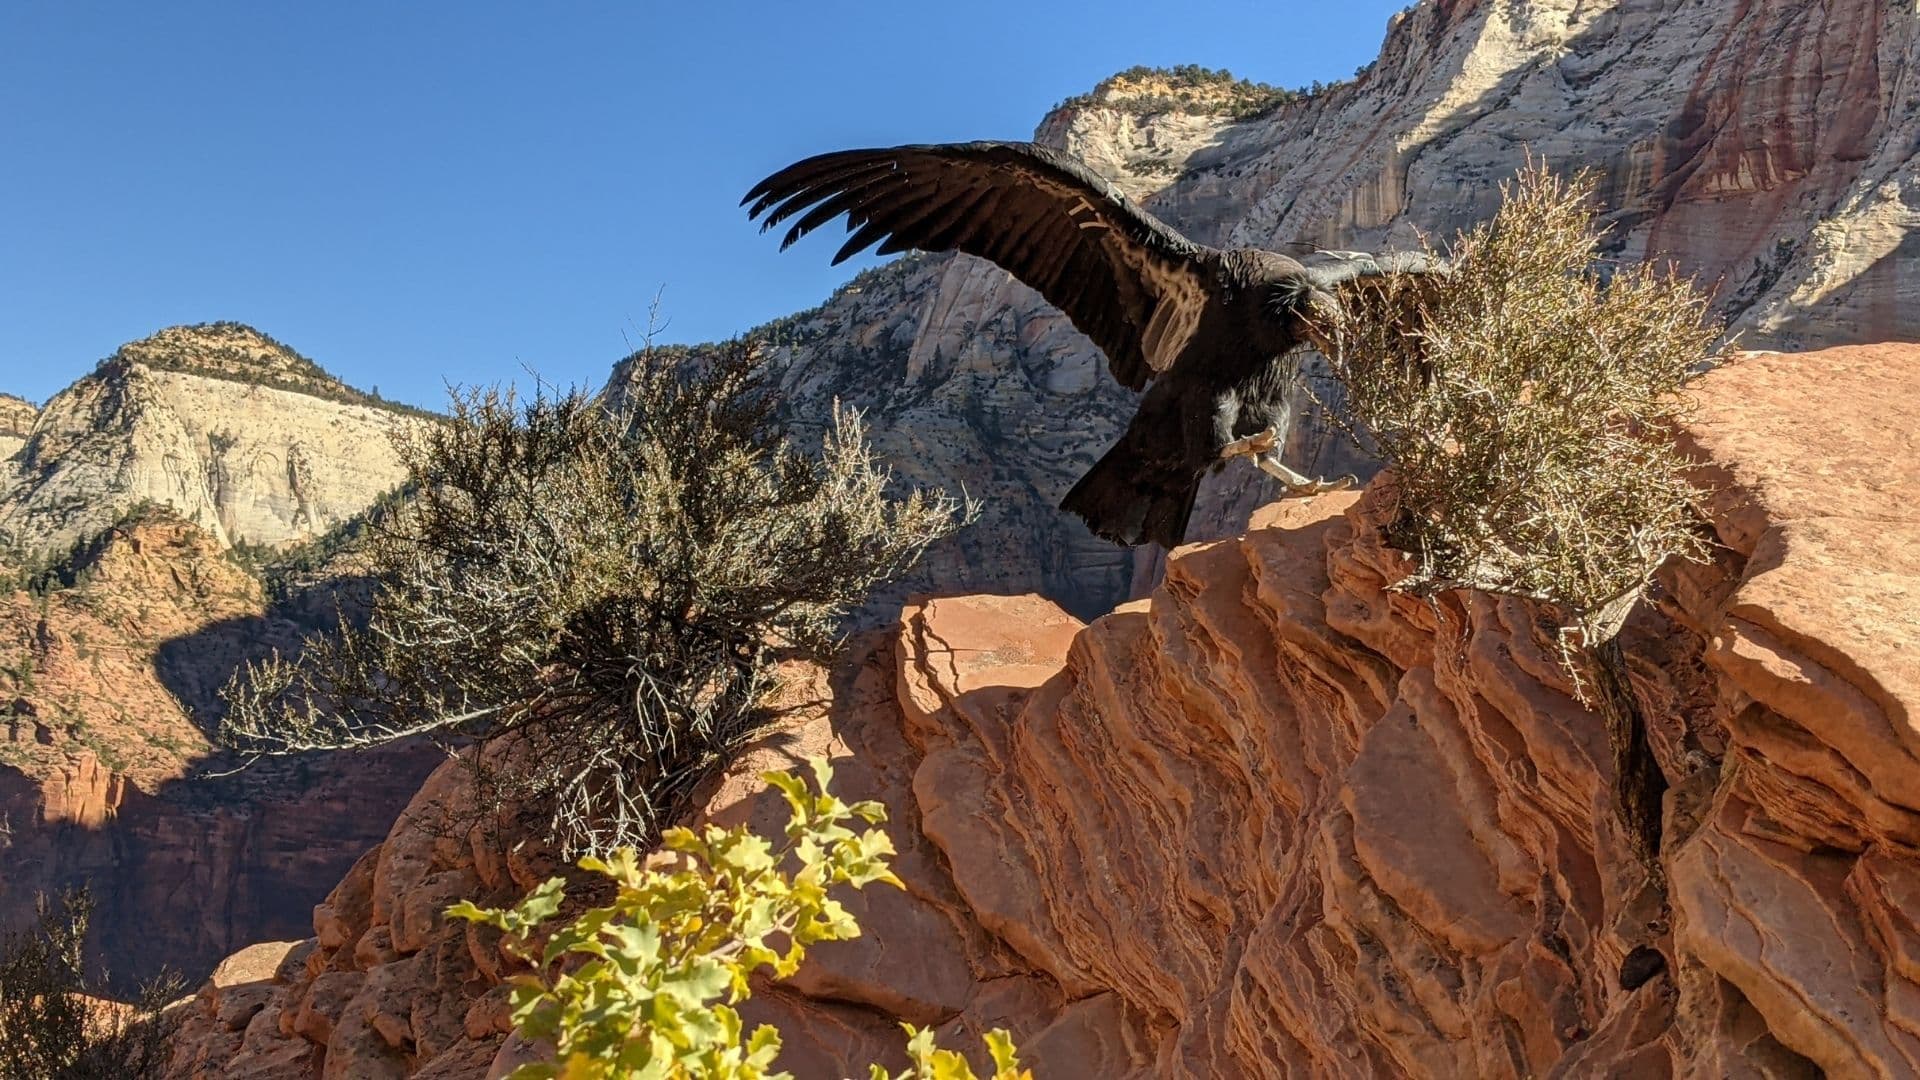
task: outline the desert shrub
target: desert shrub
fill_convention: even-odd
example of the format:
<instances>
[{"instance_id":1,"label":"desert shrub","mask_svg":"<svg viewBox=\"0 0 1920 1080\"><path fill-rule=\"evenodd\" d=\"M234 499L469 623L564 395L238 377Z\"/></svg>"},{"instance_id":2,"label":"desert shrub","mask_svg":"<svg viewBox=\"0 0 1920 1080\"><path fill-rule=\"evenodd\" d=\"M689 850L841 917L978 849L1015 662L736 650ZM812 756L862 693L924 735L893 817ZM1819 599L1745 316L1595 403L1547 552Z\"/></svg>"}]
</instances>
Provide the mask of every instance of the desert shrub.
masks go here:
<instances>
[{"instance_id":1,"label":"desert shrub","mask_svg":"<svg viewBox=\"0 0 1920 1080\"><path fill-rule=\"evenodd\" d=\"M854 916L827 893L836 886L862 887L878 882L901 887L888 865L894 848L877 826L856 833L851 824L880 825L885 809L875 801L848 805L830 793L831 769L823 759L813 761L814 786L791 773L769 772L762 777L783 794L790 812L782 846L776 847L744 826L667 829L661 845L676 857L670 868L646 869L634 849L622 847L606 860L587 856L579 865L611 879L618 891L611 903L587 910L562 927L550 927L565 901L565 880L550 878L511 909L483 909L465 901L450 908L447 915L495 927L503 933L502 949L531 969L510 979L512 1019L522 1037L551 1050L553 1062L521 1065L508 1080L610 1080L631 1077L744 1080L790 1076L770 1071L781 1047L778 1031L765 1024L748 1035L733 1005L751 995L749 976L763 968L782 978L796 971L810 944L858 937ZM971 1080L975 1074L959 1054L934 1048L931 1033L906 1025L913 1068L896 1075L874 1065L874 1080ZM987 1036L998 1080L1026 1079L1004 1030Z\"/></svg>"},{"instance_id":2,"label":"desert shrub","mask_svg":"<svg viewBox=\"0 0 1920 1080\"><path fill-rule=\"evenodd\" d=\"M1680 387L1711 356L1719 330L1705 320L1706 298L1686 280L1649 264L1621 267L1604 280L1596 270L1598 242L1591 177L1563 179L1533 165L1503 188L1504 204L1491 220L1461 235L1449 255L1451 274L1373 279L1331 329L1332 359L1364 441L1393 469L1400 504L1391 539L1418 559L1419 571L1404 587L1427 592L1463 587L1535 597L1566 605L1594 642L1612 635L1624 601L1639 597L1666 558L1702 553L1686 461L1672 443L1674 423L1686 410Z\"/></svg>"},{"instance_id":3,"label":"desert shrub","mask_svg":"<svg viewBox=\"0 0 1920 1080\"><path fill-rule=\"evenodd\" d=\"M165 975L144 987L132 1005L93 995L99 980L88 980L83 955L92 903L85 889L64 892L57 903L40 897L37 925L0 936L0 1077L40 1078L44 1080L133 1080L159 1076L166 1062L165 1029L159 1013L182 989L178 979Z\"/></svg>"},{"instance_id":4,"label":"desert shrub","mask_svg":"<svg viewBox=\"0 0 1920 1080\"><path fill-rule=\"evenodd\" d=\"M1669 268L1632 264L1601 273L1592 177L1559 178L1536 162L1502 188L1503 204L1492 219L1460 235L1447 254L1451 273L1363 279L1339 314L1315 329L1344 387L1358 437L1393 469L1398 502L1388 539L1416 559L1416 572L1398 587L1421 594L1464 587L1542 600L1564 615L1561 642L1580 693L1594 689L1581 672L1600 660L1597 699L1615 718L1622 782L1647 788L1621 795L1636 829L1646 834L1661 785L1636 722L1614 636L1666 559L1701 557L1706 549L1684 458L1673 442L1674 427L1687 408L1681 389L1688 377L1713 361L1719 330L1706 319L1706 297Z\"/></svg>"},{"instance_id":5,"label":"desert shrub","mask_svg":"<svg viewBox=\"0 0 1920 1080\"><path fill-rule=\"evenodd\" d=\"M247 666L228 687L222 740L252 755L367 746L410 737L512 737L519 745L513 774L489 778L502 800L550 811L549 836L570 854L646 843L679 811L691 791L763 717L780 653L824 656L836 641L840 616L876 583L905 569L956 523L953 503L917 492L894 499L852 412L836 414L820 454L804 455L784 438L755 349L737 342L721 349L638 358L618 412L583 392L538 392L528 401L494 390L457 392L449 421L400 433L411 497L365 524L360 557L376 584L370 618L309 637L298 655Z\"/></svg>"}]
</instances>

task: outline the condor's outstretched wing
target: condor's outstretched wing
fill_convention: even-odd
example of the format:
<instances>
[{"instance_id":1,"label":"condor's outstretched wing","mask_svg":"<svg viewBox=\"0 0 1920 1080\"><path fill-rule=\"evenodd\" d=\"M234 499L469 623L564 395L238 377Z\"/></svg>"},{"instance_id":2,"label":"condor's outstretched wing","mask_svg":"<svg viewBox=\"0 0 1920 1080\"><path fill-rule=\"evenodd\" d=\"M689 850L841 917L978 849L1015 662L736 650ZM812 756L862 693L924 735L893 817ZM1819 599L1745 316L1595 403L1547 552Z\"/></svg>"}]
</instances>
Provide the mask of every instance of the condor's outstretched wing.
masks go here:
<instances>
[{"instance_id":1,"label":"condor's outstretched wing","mask_svg":"<svg viewBox=\"0 0 1920 1080\"><path fill-rule=\"evenodd\" d=\"M1041 294L1102 349L1117 380L1135 390L1170 367L1192 335L1212 297L1211 249L1195 244L1130 202L1100 177L1068 155L1027 143L978 142L842 151L805 159L759 182L741 202L766 230L799 216L786 232L781 249L843 213L851 236L834 257L835 264L879 242L880 255L911 249L964 252L992 261Z\"/></svg>"},{"instance_id":2,"label":"condor's outstretched wing","mask_svg":"<svg viewBox=\"0 0 1920 1080\"><path fill-rule=\"evenodd\" d=\"M1342 291L1356 284L1366 284L1365 279L1378 279L1396 275L1419 275L1449 272L1449 268L1443 260L1421 251L1412 250L1377 254L1357 251L1320 250L1301 257L1300 261L1316 284L1329 291Z\"/></svg>"}]
</instances>

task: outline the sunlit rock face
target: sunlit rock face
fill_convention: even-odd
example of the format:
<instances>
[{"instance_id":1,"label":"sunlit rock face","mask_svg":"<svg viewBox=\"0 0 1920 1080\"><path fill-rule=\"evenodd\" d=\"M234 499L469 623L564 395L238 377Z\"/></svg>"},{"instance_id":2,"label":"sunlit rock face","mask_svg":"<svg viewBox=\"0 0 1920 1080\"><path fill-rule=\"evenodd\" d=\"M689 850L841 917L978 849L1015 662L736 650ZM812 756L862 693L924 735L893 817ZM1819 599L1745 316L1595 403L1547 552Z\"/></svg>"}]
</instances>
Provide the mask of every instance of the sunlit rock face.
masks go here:
<instances>
[{"instance_id":1,"label":"sunlit rock face","mask_svg":"<svg viewBox=\"0 0 1920 1080\"><path fill-rule=\"evenodd\" d=\"M24 444L39 410L31 403L14 395L0 394L0 461L10 457Z\"/></svg>"},{"instance_id":2,"label":"sunlit rock face","mask_svg":"<svg viewBox=\"0 0 1920 1080\"><path fill-rule=\"evenodd\" d=\"M1204 100L1142 116L1141 100L1166 100L1163 88L1118 81L1045 118L1036 137L1073 151L1159 215L1200 241L1302 252L1316 247L1375 249L1439 240L1493 212L1503 182L1533 154L1560 168L1598 171L1612 257L1669 260L1706 286L1747 347L1794 349L1920 337L1920 251L1912 239L1920 197L1920 16L1911 0L1695 0L1655 3L1536 0L1519 3L1423 2L1391 20L1379 58L1354 80L1245 122L1206 111ZM1135 399L1112 383L1096 350L1038 296L982 261L947 256L904 259L777 326L789 413L802 424L819 424L834 398L866 409L882 454L904 480L982 497L983 517L873 606L873 620L885 620L914 592L1037 591L1088 617L1158 581L1162 559L1099 542L1056 504L1118 435ZM1211 479L1195 512L1191 540L1234 535L1279 488L1243 463ZM1290 465L1328 476L1374 468L1331 424L1309 417L1287 442ZM1299 404L1339 402L1337 388L1316 377ZM786 258L824 258L829 245L800 246ZM1276 70L1285 71L1285 42L1275 42Z\"/></svg>"},{"instance_id":3,"label":"sunlit rock face","mask_svg":"<svg viewBox=\"0 0 1920 1080\"><path fill-rule=\"evenodd\" d=\"M315 537L366 507L404 477L390 434L420 420L344 385L284 345L237 323L171 328L123 347L97 370L56 395L40 410L0 468L0 535L31 551L57 551L97 532L142 502L168 506L224 544L280 545ZM9 419L19 410L0 403L0 441L22 425Z\"/></svg>"},{"instance_id":4,"label":"sunlit rock face","mask_svg":"<svg viewBox=\"0 0 1920 1080\"><path fill-rule=\"evenodd\" d=\"M1156 591L1088 624L1035 595L926 599L859 645L836 672L792 681L795 709L709 790L702 817L777 832L785 806L755 775L825 753L835 761L837 792L886 804L905 890L876 887L849 898L863 936L817 947L796 978L759 989L743 1011L783 1030L782 1066L800 1077L858 1075L870 1060L901 1067L899 1020L936 1026L945 1045L977 1047L983 1030L1011 1027L1036 1075L1176 1077L1901 1076L1920 1068L1913 1001L1920 893L1920 466L1909 419L1920 410L1920 346L1750 355L1702 379L1685 437L1717 544L1711 562L1674 568L1624 632L1632 685L1668 784L1658 874L1650 878L1618 828L1605 723L1575 696L1547 617L1526 600L1454 593L1426 602L1392 591L1410 565L1381 540L1391 485L1262 508L1244 535L1177 551ZM392 831L315 910L312 940L281 944L201 988L174 1045L174 1076L497 1076L530 1052L510 1039L497 938L437 915L456 896L505 903L554 871L552 856L507 829L447 829L470 773L451 763L436 773Z\"/></svg>"}]
</instances>

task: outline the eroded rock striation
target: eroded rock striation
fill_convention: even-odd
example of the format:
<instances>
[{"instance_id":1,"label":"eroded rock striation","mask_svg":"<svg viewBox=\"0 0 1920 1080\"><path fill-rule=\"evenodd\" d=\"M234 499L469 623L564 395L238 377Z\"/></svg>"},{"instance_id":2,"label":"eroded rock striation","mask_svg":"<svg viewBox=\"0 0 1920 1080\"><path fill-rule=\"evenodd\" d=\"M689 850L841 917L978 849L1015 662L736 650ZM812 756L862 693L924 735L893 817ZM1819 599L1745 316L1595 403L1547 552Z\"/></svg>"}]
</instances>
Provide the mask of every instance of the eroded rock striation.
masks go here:
<instances>
[{"instance_id":1,"label":"eroded rock striation","mask_svg":"<svg viewBox=\"0 0 1920 1080\"><path fill-rule=\"evenodd\" d=\"M818 685L819 708L770 733L711 793L705 814L776 828L780 801L749 778L760 769L831 753L842 793L888 804L906 890L870 889L851 901L865 935L818 948L797 978L759 991L749 1012L786 1032L785 1066L803 1077L854 1075L870 1060L898 1061L897 1018L938 1026L951 1045L1008 1025L1042 1076L1897 1076L1920 1070L1920 1023L1915 1020L1920 791L1920 458L1908 420L1920 407L1920 347L1879 346L1749 356L1702 379L1687 434L1717 542L1712 563L1675 568L1625 632L1633 684L1669 784L1658 875L1648 876L1615 824L1605 724L1575 696L1546 614L1524 600L1452 593L1427 603L1391 591L1409 566L1380 540L1392 484L1263 509L1244 537L1182 549L1153 594L1086 625L1035 595L923 600ZM315 913L313 939L274 947L253 976L209 983L195 999L175 1043L175 1076L488 1077L512 1060L496 942L436 914L456 896L506 901L553 871L553 859L497 830L444 828L467 774L448 765Z\"/></svg>"},{"instance_id":2,"label":"eroded rock striation","mask_svg":"<svg viewBox=\"0 0 1920 1080\"><path fill-rule=\"evenodd\" d=\"M0 537L31 552L59 551L106 528L125 512L146 502L168 506L225 545L279 545L316 537L365 508L405 476L390 437L395 430L418 421L417 416L347 387L299 354L247 326L222 323L168 329L123 347L94 371L48 401L0 464ZM16 425L0 417L0 441Z\"/></svg>"},{"instance_id":3,"label":"eroded rock striation","mask_svg":"<svg viewBox=\"0 0 1920 1080\"><path fill-rule=\"evenodd\" d=\"M1163 89L1119 79L1044 119L1036 137L1071 150L1196 240L1294 250L1407 246L1423 232L1441 241L1496 209L1500 185L1531 155L1599 172L1612 255L1672 261L1715 292L1717 308L1751 348L1793 348L1920 338L1920 241L1914 240L1920 194L1920 21L1911 0L1626 2L1430 0L1394 17L1377 60L1354 80L1247 120L1164 103ZM979 259L914 257L868 274L818 308L767 328L784 347L783 392L795 419L818 422L834 398L865 408L879 449L906 480L982 495L988 511L975 526L935 550L918 575L875 606L887 618L911 592L1037 591L1088 617L1156 581L1161 560L1105 547L1055 506L1078 477L1117 436L1132 407L1088 342L1033 293ZM1249 466L1215 476L1197 506L1191 539L1233 536L1279 490ZM1327 475L1372 469L1324 419L1308 419L1288 442L1290 464ZM1318 399L1338 404L1337 388L1318 377L1307 384ZM825 257L804 245L789 257Z\"/></svg>"}]
</instances>

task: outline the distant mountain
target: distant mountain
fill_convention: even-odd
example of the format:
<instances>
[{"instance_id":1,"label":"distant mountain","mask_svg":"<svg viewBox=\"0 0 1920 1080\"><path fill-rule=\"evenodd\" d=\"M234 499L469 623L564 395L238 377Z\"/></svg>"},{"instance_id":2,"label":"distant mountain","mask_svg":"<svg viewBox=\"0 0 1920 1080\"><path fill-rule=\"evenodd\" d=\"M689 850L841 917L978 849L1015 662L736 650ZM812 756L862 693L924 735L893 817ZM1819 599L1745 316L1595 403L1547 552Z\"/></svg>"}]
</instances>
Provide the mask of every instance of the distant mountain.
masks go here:
<instances>
[{"instance_id":1,"label":"distant mountain","mask_svg":"<svg viewBox=\"0 0 1920 1080\"><path fill-rule=\"evenodd\" d=\"M18 544L0 552L0 930L28 921L38 895L88 881L96 902L93 946L118 978L143 978L166 966L197 973L239 944L303 932L313 904L366 847L381 838L434 756L407 749L267 763L230 777L209 776L238 763L218 752L208 737L223 708L217 691L244 660L296 647L302 632L333 618L338 598L352 611L364 587L336 564L288 575L271 590L259 568L263 547L299 547L361 512L403 477L388 436L421 416L345 386L305 357L252 328L225 323L168 329L124 348L38 410L14 397L0 400L0 530ZM325 543L302 551L305 563L325 560Z\"/></svg>"},{"instance_id":2,"label":"distant mountain","mask_svg":"<svg viewBox=\"0 0 1920 1080\"><path fill-rule=\"evenodd\" d=\"M0 505L0 537L29 552L58 551L106 527L130 508L149 502L170 507L225 546L248 544L279 546L317 536L362 509L404 475L389 436L426 415L349 387L295 351L256 330L233 322L169 328L122 348L35 413L14 398L0 403Z\"/></svg>"}]
</instances>

